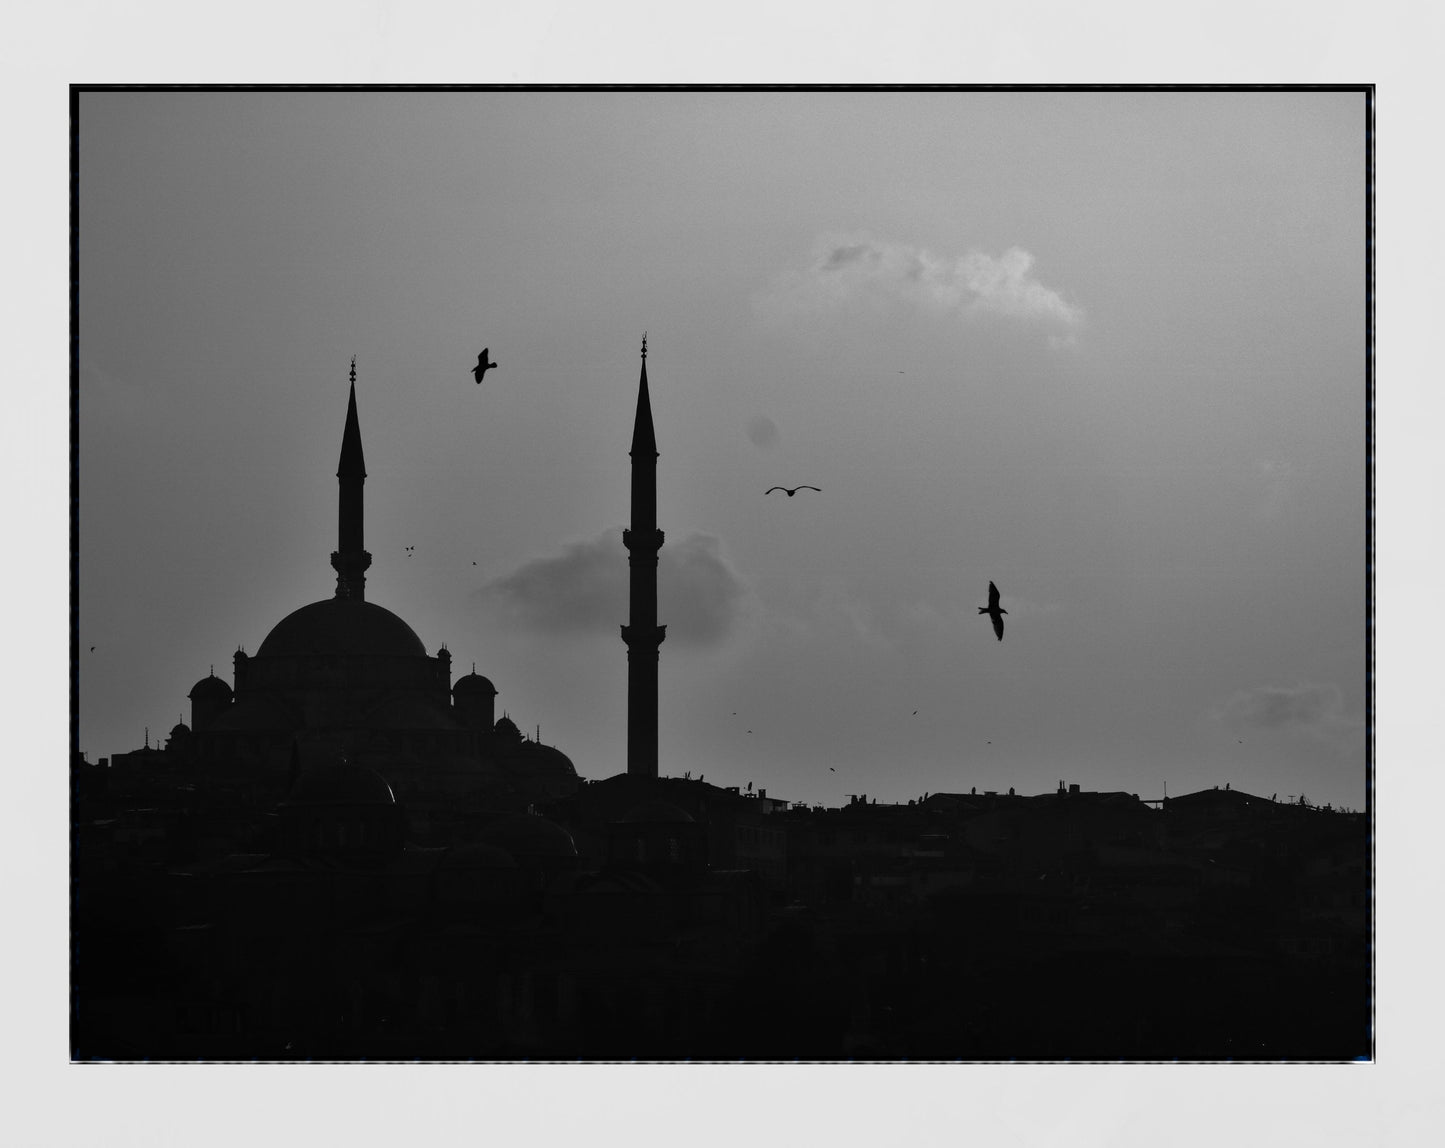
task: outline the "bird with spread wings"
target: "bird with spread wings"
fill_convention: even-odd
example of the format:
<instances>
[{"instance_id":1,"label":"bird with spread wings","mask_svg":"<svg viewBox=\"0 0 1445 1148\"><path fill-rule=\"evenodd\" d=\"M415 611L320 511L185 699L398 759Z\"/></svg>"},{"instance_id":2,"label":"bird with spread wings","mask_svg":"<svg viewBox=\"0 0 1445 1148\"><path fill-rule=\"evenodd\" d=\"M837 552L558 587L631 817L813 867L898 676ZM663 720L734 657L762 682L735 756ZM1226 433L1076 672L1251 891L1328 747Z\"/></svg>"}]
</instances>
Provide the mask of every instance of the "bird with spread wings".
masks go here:
<instances>
[{"instance_id":1,"label":"bird with spread wings","mask_svg":"<svg viewBox=\"0 0 1445 1148\"><path fill-rule=\"evenodd\" d=\"M478 357L478 361L472 372L477 383L481 384L484 376L487 370L497 367L497 363L493 361L489 361L489 348L485 348Z\"/></svg>"},{"instance_id":2,"label":"bird with spread wings","mask_svg":"<svg viewBox=\"0 0 1445 1148\"><path fill-rule=\"evenodd\" d=\"M765 491L765 495L775 490L782 490L790 498L794 496L797 491L804 489L814 490L820 492L820 488L804 484L793 488L788 488L781 486L774 486Z\"/></svg>"},{"instance_id":3,"label":"bird with spread wings","mask_svg":"<svg viewBox=\"0 0 1445 1148\"><path fill-rule=\"evenodd\" d=\"M989 604L986 608L982 607L978 608L978 613L990 615L993 628L998 640L1002 640L1004 629L1002 615L1008 612L1000 606L1000 594L995 584L990 580L989 587Z\"/></svg>"}]
</instances>

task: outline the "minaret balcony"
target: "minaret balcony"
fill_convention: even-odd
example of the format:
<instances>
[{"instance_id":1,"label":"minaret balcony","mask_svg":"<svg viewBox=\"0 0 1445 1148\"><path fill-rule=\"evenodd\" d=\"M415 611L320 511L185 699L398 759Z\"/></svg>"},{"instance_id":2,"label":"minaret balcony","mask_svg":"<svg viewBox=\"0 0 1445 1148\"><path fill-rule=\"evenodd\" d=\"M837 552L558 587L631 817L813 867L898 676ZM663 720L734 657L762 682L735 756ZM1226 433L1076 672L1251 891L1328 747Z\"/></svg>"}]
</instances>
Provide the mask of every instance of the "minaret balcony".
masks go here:
<instances>
[{"instance_id":1,"label":"minaret balcony","mask_svg":"<svg viewBox=\"0 0 1445 1148\"><path fill-rule=\"evenodd\" d=\"M632 625L624 625L620 626L622 639L627 646L631 649L635 646L646 649L654 648L661 645L665 638L666 624L653 627L653 636L649 641L646 637L647 627Z\"/></svg>"},{"instance_id":2,"label":"minaret balcony","mask_svg":"<svg viewBox=\"0 0 1445 1148\"><path fill-rule=\"evenodd\" d=\"M643 549L657 550L663 546L665 537L663 529L654 528L655 539L651 548L643 545ZM629 551L634 550L634 531L626 527L623 532L623 539L624 545Z\"/></svg>"}]
</instances>

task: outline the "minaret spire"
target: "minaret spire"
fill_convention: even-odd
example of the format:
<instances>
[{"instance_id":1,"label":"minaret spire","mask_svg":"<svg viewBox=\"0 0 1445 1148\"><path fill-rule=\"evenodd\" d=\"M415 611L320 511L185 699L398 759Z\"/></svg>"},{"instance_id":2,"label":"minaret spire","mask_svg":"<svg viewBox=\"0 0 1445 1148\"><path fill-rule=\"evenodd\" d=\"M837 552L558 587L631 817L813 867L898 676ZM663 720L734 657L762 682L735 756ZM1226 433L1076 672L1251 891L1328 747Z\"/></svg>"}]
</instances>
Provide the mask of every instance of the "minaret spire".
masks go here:
<instances>
[{"instance_id":1,"label":"minaret spire","mask_svg":"<svg viewBox=\"0 0 1445 1148\"><path fill-rule=\"evenodd\" d=\"M628 649L628 729L627 774L654 779L658 777L658 673L659 649L667 628L657 624L657 556L665 535L656 525L656 447L646 369L646 337L644 333L639 388L632 446L631 525L622 535L629 554L629 623L621 628L622 638Z\"/></svg>"},{"instance_id":2,"label":"minaret spire","mask_svg":"<svg viewBox=\"0 0 1445 1148\"><path fill-rule=\"evenodd\" d=\"M337 475L339 483L338 526L338 548L331 556L331 563L337 574L336 597L365 601L365 572L371 562L371 556L364 548L364 513L363 486L366 476L355 394L356 365L354 355L351 362L349 398Z\"/></svg>"}]
</instances>

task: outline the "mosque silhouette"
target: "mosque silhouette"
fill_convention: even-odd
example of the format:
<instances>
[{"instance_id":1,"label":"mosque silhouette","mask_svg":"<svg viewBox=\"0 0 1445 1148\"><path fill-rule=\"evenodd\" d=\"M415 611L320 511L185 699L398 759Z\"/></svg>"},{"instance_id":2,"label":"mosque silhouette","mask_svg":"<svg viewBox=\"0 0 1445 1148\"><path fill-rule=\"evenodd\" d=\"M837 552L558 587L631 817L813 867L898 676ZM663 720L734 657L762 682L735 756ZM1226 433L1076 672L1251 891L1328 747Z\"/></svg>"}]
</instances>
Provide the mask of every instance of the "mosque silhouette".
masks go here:
<instances>
[{"instance_id":1,"label":"mosque silhouette","mask_svg":"<svg viewBox=\"0 0 1445 1148\"><path fill-rule=\"evenodd\" d=\"M366 598L366 573L373 559L364 544L365 463L357 405L354 360L339 461L338 542L329 559L337 575L334 595L292 611L272 628L253 654L234 653L234 686L211 673L190 689L191 724L177 723L160 752L143 747L141 757L188 774L196 785L245 794L250 805L262 808L286 801L303 775L307 803L320 805L328 793L318 778L327 776L337 802L346 803L389 787L409 811L413 839L447 844L460 814L482 808L519 809L573 792L578 786L577 772L564 752L525 736L510 716L495 717L496 686L474 670L452 682L451 654L444 645L432 656L403 618ZM116 756L111 763L123 769L139 762L133 754Z\"/></svg>"}]
</instances>

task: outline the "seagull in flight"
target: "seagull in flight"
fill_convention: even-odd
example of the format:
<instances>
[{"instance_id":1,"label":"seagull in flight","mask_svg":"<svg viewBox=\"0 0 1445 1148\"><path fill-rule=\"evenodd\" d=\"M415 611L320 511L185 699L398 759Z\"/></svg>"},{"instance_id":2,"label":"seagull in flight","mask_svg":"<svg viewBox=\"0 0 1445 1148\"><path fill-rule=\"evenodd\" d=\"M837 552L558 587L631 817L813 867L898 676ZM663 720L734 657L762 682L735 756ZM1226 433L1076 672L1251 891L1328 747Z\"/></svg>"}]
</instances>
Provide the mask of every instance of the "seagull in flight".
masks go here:
<instances>
[{"instance_id":1,"label":"seagull in flight","mask_svg":"<svg viewBox=\"0 0 1445 1148\"><path fill-rule=\"evenodd\" d=\"M798 490L805 489L815 490L820 492L820 488L804 484L793 488L788 488L780 486L774 486L765 491L765 495L775 490L782 490L790 498L794 496Z\"/></svg>"},{"instance_id":2,"label":"seagull in flight","mask_svg":"<svg viewBox=\"0 0 1445 1148\"><path fill-rule=\"evenodd\" d=\"M987 608L979 607L977 613L990 615L993 628L998 640L1002 640L1004 629L1002 615L1008 613L1000 606L1000 594L995 584L990 580L989 587L989 604Z\"/></svg>"},{"instance_id":3,"label":"seagull in flight","mask_svg":"<svg viewBox=\"0 0 1445 1148\"><path fill-rule=\"evenodd\" d=\"M479 355L477 365L473 369L475 380L478 384L481 384L486 371L499 365L495 361L489 361L489 348L484 348L483 352Z\"/></svg>"}]
</instances>

